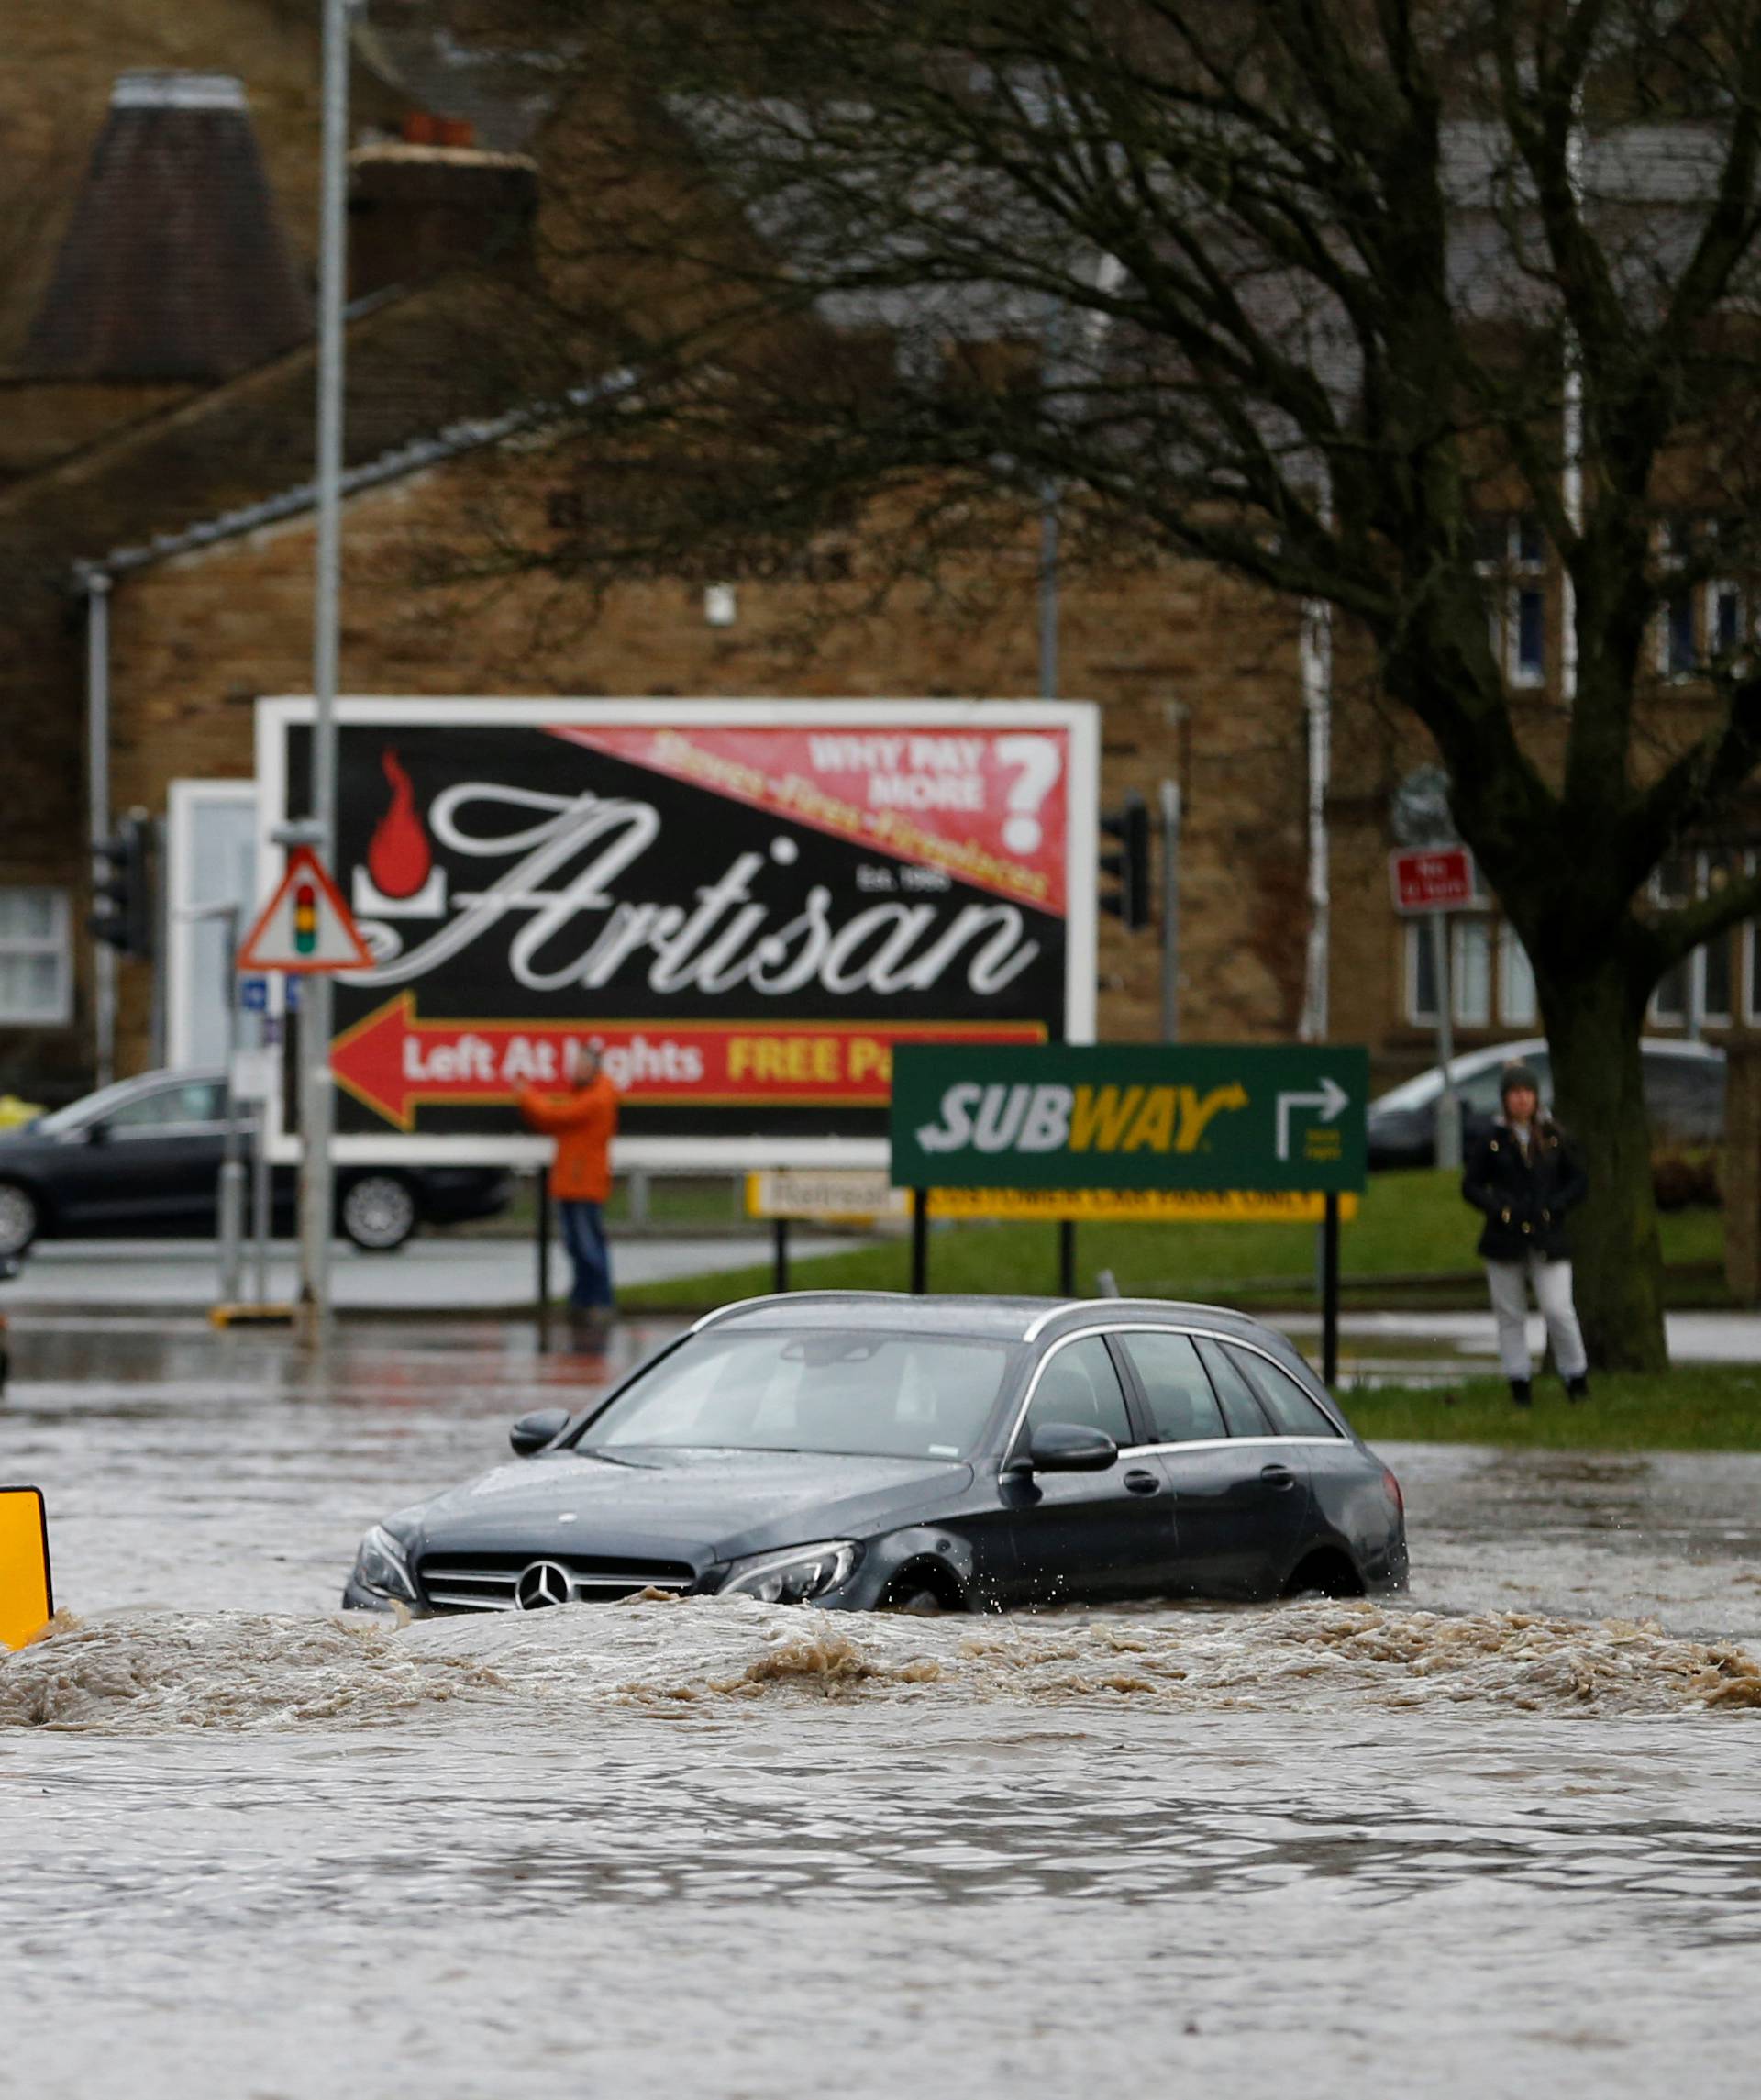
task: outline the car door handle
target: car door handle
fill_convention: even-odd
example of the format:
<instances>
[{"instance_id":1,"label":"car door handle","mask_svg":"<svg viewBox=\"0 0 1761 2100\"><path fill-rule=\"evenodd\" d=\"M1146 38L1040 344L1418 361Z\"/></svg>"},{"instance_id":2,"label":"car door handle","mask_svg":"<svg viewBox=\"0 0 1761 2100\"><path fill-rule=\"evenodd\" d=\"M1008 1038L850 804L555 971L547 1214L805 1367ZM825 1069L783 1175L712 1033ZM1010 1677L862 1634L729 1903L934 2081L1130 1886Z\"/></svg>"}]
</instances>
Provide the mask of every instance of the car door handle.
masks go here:
<instances>
[{"instance_id":1,"label":"car door handle","mask_svg":"<svg viewBox=\"0 0 1761 2100\"><path fill-rule=\"evenodd\" d=\"M1151 1494L1159 1492L1164 1484L1161 1479L1153 1472L1134 1468L1124 1474L1124 1483L1128 1491L1137 1494Z\"/></svg>"},{"instance_id":2,"label":"car door handle","mask_svg":"<svg viewBox=\"0 0 1761 2100\"><path fill-rule=\"evenodd\" d=\"M1279 1491L1291 1489L1296 1483L1296 1476L1290 1468L1280 1463L1270 1463L1261 1469L1259 1478L1267 1484Z\"/></svg>"}]
</instances>

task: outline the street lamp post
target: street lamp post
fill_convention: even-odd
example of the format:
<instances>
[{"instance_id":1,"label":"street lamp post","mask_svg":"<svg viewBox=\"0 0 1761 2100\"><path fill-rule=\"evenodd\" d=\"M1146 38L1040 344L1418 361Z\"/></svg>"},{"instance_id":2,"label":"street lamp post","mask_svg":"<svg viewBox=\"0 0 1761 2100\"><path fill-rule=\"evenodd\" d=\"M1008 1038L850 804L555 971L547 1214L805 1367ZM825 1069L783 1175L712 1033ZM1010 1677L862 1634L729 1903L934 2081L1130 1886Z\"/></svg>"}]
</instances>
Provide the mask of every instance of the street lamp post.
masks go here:
<instances>
[{"instance_id":1,"label":"street lamp post","mask_svg":"<svg viewBox=\"0 0 1761 2100\"><path fill-rule=\"evenodd\" d=\"M313 661L314 711L310 771L310 813L319 856L327 868L335 862L337 765L335 707L338 677L343 402L349 0L325 0L316 482L316 520ZM304 988L299 1023L301 1151L300 1191L300 1319L304 1339L322 1341L328 1325L333 1184L331 1149L335 1101L328 1061L332 1028L332 989L326 975L314 974Z\"/></svg>"}]
</instances>

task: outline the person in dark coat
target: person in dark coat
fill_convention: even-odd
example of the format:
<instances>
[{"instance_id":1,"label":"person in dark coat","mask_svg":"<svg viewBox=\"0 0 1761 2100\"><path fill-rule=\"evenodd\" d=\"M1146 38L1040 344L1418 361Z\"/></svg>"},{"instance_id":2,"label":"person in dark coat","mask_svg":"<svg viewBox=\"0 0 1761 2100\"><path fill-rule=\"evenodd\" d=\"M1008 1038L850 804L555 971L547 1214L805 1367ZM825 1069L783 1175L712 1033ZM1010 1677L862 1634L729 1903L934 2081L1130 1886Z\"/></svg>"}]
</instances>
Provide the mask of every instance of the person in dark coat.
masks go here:
<instances>
[{"instance_id":1,"label":"person in dark coat","mask_svg":"<svg viewBox=\"0 0 1761 2100\"><path fill-rule=\"evenodd\" d=\"M1588 1399L1587 1357L1572 1297L1572 1271L1565 1223L1567 1215L1589 1193L1587 1176L1562 1130L1540 1106L1537 1074L1526 1064L1511 1063L1501 1075L1501 1117L1475 1148L1462 1180L1462 1196L1486 1217L1477 1250L1484 1261L1497 1324L1501 1362L1517 1406L1532 1403L1532 1368L1526 1335L1527 1291L1532 1284L1569 1399Z\"/></svg>"}]
</instances>

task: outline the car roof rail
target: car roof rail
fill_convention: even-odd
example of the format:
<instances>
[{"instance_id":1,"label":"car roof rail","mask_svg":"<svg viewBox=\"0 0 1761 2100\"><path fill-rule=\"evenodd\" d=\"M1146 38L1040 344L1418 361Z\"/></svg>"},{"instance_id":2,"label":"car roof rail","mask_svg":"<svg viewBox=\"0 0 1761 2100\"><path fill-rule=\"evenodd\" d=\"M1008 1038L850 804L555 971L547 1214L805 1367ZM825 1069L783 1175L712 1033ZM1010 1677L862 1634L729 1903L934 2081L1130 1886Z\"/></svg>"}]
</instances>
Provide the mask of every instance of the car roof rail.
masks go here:
<instances>
[{"instance_id":1,"label":"car roof rail","mask_svg":"<svg viewBox=\"0 0 1761 2100\"><path fill-rule=\"evenodd\" d=\"M688 1331L695 1333L731 1316L766 1306L808 1299L845 1298L868 1300L910 1298L912 1294L894 1291L867 1291L851 1288L843 1289L825 1287L759 1294L716 1308L698 1318Z\"/></svg>"},{"instance_id":2,"label":"car roof rail","mask_svg":"<svg viewBox=\"0 0 1761 2100\"><path fill-rule=\"evenodd\" d=\"M1026 1329L1024 1339L1031 1341L1051 1322L1068 1314L1101 1310L1118 1312L1136 1306L1224 1315L1234 1318L1253 1319L1253 1316L1235 1308L1201 1302L1143 1297L1107 1296L1065 1300L1038 1315Z\"/></svg>"}]
</instances>

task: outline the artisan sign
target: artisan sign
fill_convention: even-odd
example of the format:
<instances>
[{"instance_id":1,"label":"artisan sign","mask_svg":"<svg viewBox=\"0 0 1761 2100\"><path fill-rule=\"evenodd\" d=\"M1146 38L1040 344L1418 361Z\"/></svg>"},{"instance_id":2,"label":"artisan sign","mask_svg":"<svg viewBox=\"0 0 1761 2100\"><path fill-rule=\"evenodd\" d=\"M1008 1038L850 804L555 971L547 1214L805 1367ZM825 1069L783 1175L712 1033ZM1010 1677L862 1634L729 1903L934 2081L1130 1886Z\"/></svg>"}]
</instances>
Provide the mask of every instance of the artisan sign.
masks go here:
<instances>
[{"instance_id":1,"label":"artisan sign","mask_svg":"<svg viewBox=\"0 0 1761 2100\"><path fill-rule=\"evenodd\" d=\"M1327 1194L1364 1186L1368 1055L1362 1048L1106 1045L1088 1048L901 1049L894 1060L892 1174L897 1186L1304 1191Z\"/></svg>"},{"instance_id":2,"label":"artisan sign","mask_svg":"<svg viewBox=\"0 0 1761 2100\"><path fill-rule=\"evenodd\" d=\"M1085 1039L1092 1033L1096 734L1091 706L1055 703L355 700L338 703L338 877L371 961L336 978L338 1157L506 1160L529 1151L514 1101L521 1087L563 1084L576 1042L594 1041L621 1098L619 1160L624 1165L883 1165L893 1052L902 1044L1036 1045ZM265 828L305 816L311 704L274 700L259 706L259 779ZM270 1121L279 1157L294 1105L287 1089Z\"/></svg>"}]
</instances>

